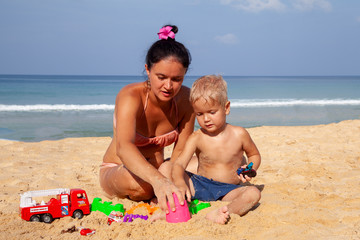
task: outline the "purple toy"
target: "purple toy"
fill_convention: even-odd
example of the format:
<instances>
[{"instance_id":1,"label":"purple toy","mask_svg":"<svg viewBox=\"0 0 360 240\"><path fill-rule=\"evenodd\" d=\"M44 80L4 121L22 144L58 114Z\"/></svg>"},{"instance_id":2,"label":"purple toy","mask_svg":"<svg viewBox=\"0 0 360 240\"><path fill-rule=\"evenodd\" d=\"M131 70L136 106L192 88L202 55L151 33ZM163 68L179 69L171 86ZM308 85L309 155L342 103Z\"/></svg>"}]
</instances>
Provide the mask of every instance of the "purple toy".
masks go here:
<instances>
[{"instance_id":1,"label":"purple toy","mask_svg":"<svg viewBox=\"0 0 360 240\"><path fill-rule=\"evenodd\" d=\"M147 220L148 218L148 216L147 215L131 214L125 214L124 219L123 217L123 222L131 222L134 220L132 219L140 218L144 220Z\"/></svg>"}]
</instances>

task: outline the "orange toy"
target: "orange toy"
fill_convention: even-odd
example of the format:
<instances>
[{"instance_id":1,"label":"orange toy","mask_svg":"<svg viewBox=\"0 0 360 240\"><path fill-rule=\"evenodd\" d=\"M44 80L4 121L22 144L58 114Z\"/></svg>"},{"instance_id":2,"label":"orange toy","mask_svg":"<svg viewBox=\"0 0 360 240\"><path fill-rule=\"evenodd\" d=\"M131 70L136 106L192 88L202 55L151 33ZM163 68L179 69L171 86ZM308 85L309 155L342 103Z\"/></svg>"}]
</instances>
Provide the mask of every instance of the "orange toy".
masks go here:
<instances>
[{"instance_id":1,"label":"orange toy","mask_svg":"<svg viewBox=\"0 0 360 240\"><path fill-rule=\"evenodd\" d=\"M147 203L143 203L139 204L133 207L124 213L131 214L133 213L135 209L142 207L145 207L151 216L158 208L159 210L159 207L153 207L151 206Z\"/></svg>"}]
</instances>

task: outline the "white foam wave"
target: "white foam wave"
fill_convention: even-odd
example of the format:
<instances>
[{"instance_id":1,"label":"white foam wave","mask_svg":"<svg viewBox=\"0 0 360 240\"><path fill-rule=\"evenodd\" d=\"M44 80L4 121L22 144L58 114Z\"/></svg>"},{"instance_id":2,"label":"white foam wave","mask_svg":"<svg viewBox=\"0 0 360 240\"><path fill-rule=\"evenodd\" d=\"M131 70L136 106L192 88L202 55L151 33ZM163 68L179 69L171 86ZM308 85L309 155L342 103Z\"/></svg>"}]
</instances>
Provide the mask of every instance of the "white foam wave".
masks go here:
<instances>
[{"instance_id":1,"label":"white foam wave","mask_svg":"<svg viewBox=\"0 0 360 240\"><path fill-rule=\"evenodd\" d=\"M0 112L3 111L11 111L9 112L17 111L26 112L47 111L82 111L103 110L112 110L114 109L114 105L103 104L83 105L76 105L70 104L72 105L64 104L56 104L52 105L46 104L24 105L4 105L0 104Z\"/></svg>"},{"instance_id":2,"label":"white foam wave","mask_svg":"<svg viewBox=\"0 0 360 240\"><path fill-rule=\"evenodd\" d=\"M231 102L231 107L236 107L234 108L241 107L280 107L303 106L331 106L350 105L348 106L355 105L360 105L360 99L252 99L248 100L238 99L233 99L229 101Z\"/></svg>"},{"instance_id":3,"label":"white foam wave","mask_svg":"<svg viewBox=\"0 0 360 240\"><path fill-rule=\"evenodd\" d=\"M242 99L230 99L231 107L236 108L244 108L267 107L280 107L303 106L338 106L345 105L351 106L360 105L360 99L248 99L250 100ZM73 104L46 104L24 105L8 105L0 104L0 112L36 112L47 111L45 112L54 111L99 111L103 111L114 110L114 105L104 104L79 105Z\"/></svg>"}]
</instances>

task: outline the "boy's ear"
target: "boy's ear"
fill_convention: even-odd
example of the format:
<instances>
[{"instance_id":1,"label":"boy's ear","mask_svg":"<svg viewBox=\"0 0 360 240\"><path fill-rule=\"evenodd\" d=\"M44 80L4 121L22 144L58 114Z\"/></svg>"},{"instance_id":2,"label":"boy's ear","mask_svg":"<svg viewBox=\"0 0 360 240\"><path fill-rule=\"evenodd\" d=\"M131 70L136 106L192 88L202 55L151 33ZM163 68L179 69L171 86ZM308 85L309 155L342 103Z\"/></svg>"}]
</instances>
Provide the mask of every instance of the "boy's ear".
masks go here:
<instances>
[{"instance_id":1,"label":"boy's ear","mask_svg":"<svg viewBox=\"0 0 360 240\"><path fill-rule=\"evenodd\" d=\"M225 112L227 116L230 112L230 101L227 101L225 105Z\"/></svg>"}]
</instances>

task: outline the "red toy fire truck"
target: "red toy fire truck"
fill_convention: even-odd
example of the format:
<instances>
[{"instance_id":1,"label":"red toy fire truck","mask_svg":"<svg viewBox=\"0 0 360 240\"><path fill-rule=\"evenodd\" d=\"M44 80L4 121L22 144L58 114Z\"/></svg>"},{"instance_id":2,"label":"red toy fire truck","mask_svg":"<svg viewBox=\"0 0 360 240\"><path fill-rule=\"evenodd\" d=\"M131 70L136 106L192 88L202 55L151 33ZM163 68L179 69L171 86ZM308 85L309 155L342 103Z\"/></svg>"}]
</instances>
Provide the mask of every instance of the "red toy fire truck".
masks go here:
<instances>
[{"instance_id":1,"label":"red toy fire truck","mask_svg":"<svg viewBox=\"0 0 360 240\"><path fill-rule=\"evenodd\" d=\"M90 206L87 195L85 191L81 189L72 189L61 188L57 189L32 191L25 192L24 194L21 194L20 205L19 211L20 211L21 218L27 221L42 221L46 223L51 223L54 218L59 218L67 216L71 216L75 218L81 219L85 215L90 214ZM57 198L52 198L46 203L43 201L37 204L33 197L43 197L45 196L54 196Z\"/></svg>"}]
</instances>

